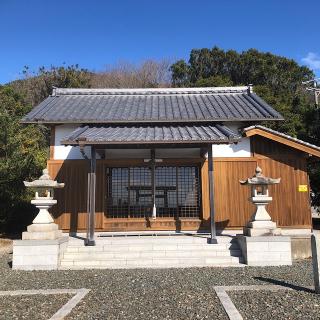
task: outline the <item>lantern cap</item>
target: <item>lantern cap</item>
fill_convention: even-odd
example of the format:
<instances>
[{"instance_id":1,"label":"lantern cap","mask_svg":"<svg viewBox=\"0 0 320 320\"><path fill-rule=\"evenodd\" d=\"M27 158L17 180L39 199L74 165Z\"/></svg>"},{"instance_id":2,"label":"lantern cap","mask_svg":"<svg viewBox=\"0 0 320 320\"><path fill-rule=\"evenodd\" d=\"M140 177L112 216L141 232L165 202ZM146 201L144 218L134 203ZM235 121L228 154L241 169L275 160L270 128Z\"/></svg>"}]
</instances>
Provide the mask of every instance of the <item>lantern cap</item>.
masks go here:
<instances>
[{"instance_id":1,"label":"lantern cap","mask_svg":"<svg viewBox=\"0 0 320 320\"><path fill-rule=\"evenodd\" d=\"M275 178L266 177L262 174L262 170L258 165L255 170L255 172L254 176L245 180L240 180L240 183L243 185L266 185L279 184L281 179L282 178L273 179Z\"/></svg>"},{"instance_id":2,"label":"lantern cap","mask_svg":"<svg viewBox=\"0 0 320 320\"><path fill-rule=\"evenodd\" d=\"M64 187L64 183L59 183L56 181L52 180L50 176L49 175L48 169L43 169L43 173L40 177L39 179L29 182L28 181L24 181L24 185L27 187L36 188L62 188Z\"/></svg>"}]
</instances>

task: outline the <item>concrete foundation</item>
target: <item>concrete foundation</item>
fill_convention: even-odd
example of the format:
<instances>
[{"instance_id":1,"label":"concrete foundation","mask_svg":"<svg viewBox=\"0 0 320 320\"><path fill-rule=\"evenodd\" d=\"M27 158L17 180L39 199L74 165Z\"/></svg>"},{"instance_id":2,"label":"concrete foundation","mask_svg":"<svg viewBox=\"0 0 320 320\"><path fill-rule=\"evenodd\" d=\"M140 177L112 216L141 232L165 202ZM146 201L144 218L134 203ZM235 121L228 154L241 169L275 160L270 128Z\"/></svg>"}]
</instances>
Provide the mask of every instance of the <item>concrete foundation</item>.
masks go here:
<instances>
[{"instance_id":1,"label":"concrete foundation","mask_svg":"<svg viewBox=\"0 0 320 320\"><path fill-rule=\"evenodd\" d=\"M13 255L12 268L16 270L57 270L60 264L61 259L64 252L67 247L68 243L68 236L53 240L13 240Z\"/></svg>"},{"instance_id":2,"label":"concrete foundation","mask_svg":"<svg viewBox=\"0 0 320 320\"><path fill-rule=\"evenodd\" d=\"M240 235L237 238L245 263L249 266L269 266L290 265L292 264L291 243L291 238L286 236L267 236L251 237Z\"/></svg>"},{"instance_id":3,"label":"concrete foundation","mask_svg":"<svg viewBox=\"0 0 320 320\"><path fill-rule=\"evenodd\" d=\"M295 237L291 237L291 246L292 258L293 260L300 259L306 259L312 257L311 245L311 241L310 236L304 236L306 237L298 236L293 236Z\"/></svg>"},{"instance_id":4,"label":"concrete foundation","mask_svg":"<svg viewBox=\"0 0 320 320\"><path fill-rule=\"evenodd\" d=\"M311 238L312 258L313 268L314 284L315 288L315 292L319 294L320 292L320 240L318 236L312 233Z\"/></svg>"}]
</instances>

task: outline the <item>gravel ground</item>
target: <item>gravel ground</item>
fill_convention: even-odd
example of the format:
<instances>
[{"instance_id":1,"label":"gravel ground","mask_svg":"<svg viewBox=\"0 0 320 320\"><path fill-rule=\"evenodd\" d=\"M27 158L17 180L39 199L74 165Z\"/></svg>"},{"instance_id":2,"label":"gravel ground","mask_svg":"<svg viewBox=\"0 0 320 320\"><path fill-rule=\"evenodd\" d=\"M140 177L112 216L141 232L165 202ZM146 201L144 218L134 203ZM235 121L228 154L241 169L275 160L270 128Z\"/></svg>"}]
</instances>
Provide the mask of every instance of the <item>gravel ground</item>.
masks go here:
<instances>
[{"instance_id":1,"label":"gravel ground","mask_svg":"<svg viewBox=\"0 0 320 320\"><path fill-rule=\"evenodd\" d=\"M45 320L49 318L57 312L73 295L59 294L57 295L33 295L11 296L1 296L0 299L0 320L17 320L24 319Z\"/></svg>"},{"instance_id":2,"label":"gravel ground","mask_svg":"<svg viewBox=\"0 0 320 320\"><path fill-rule=\"evenodd\" d=\"M292 266L253 268L255 267L235 268L199 268L177 269L152 269L120 270L42 271L33 272L11 270L8 264L10 255L3 255L0 259L0 290L43 289L70 288L74 289L81 288L92 289L89 293L70 314L69 319L124 319L128 320L139 319L170 319L174 320L195 319L228 319L213 289L214 285L269 285L274 283L283 282L290 285L313 286L312 273L312 266L310 260L298 262ZM294 305L295 300L288 299L288 303ZM251 306L256 308L254 299ZM275 294L267 292L268 296ZM303 293L297 292L297 297ZM257 317L254 319L267 319Z\"/></svg>"},{"instance_id":3,"label":"gravel ground","mask_svg":"<svg viewBox=\"0 0 320 320\"><path fill-rule=\"evenodd\" d=\"M311 292L297 291L284 291L279 291L274 292L266 291L249 291L235 292L229 291L228 294L244 319L259 319L263 320L278 319L300 319L309 320L320 319L320 296Z\"/></svg>"}]
</instances>

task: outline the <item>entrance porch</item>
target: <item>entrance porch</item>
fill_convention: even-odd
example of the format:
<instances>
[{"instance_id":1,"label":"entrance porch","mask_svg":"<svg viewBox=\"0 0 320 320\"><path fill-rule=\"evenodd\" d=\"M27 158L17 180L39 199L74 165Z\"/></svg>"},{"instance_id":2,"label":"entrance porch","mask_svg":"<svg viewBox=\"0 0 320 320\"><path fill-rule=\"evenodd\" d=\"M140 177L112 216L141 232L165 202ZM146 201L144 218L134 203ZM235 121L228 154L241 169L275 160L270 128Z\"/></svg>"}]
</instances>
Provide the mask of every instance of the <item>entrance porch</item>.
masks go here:
<instances>
[{"instance_id":1,"label":"entrance porch","mask_svg":"<svg viewBox=\"0 0 320 320\"><path fill-rule=\"evenodd\" d=\"M202 222L210 220L210 242L216 243L216 237L214 213L214 194L212 144L228 144L239 141L241 137L227 127L218 124L214 126L164 126L158 127L138 126L125 127L111 126L92 127L86 126L78 128L61 142L65 145L78 146L85 159L90 160L87 188L87 206L88 212L86 245L95 245L94 237L96 213L96 201L98 193L103 194L103 221L104 229L110 231L147 230L187 230L191 227L198 230L202 227ZM113 165L102 166L102 185L97 184L97 161L113 161ZM201 169L206 159L208 163L206 173ZM204 193L209 201L205 206L202 200ZM207 181L206 188L202 184L203 177Z\"/></svg>"},{"instance_id":2,"label":"entrance porch","mask_svg":"<svg viewBox=\"0 0 320 320\"><path fill-rule=\"evenodd\" d=\"M202 197L202 192L206 193L208 186L204 186L203 182L208 183L208 170L203 167L205 160L205 151L200 148L180 148L174 149L167 148L141 149L137 148L120 150L114 149L95 149L98 158L97 162L102 161L102 168L103 181L102 185L96 183L96 193L103 192L103 230L116 232L135 231L175 231L206 230L210 229L209 221L210 213L204 210L205 206L203 201L208 200ZM178 159L179 153L184 155L184 159Z\"/></svg>"}]
</instances>

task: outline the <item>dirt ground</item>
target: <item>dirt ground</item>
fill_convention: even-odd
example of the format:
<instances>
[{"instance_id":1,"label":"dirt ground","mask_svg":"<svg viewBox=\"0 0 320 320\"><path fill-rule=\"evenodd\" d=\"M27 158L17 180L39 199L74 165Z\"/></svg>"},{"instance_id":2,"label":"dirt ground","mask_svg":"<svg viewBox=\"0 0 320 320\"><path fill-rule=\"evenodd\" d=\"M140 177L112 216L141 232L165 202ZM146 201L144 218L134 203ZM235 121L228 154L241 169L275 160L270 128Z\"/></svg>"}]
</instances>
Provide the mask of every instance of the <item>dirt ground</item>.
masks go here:
<instances>
[{"instance_id":1,"label":"dirt ground","mask_svg":"<svg viewBox=\"0 0 320 320\"><path fill-rule=\"evenodd\" d=\"M12 251L12 245L13 241L12 239L4 238L0 238L0 254L5 253L11 253Z\"/></svg>"}]
</instances>

